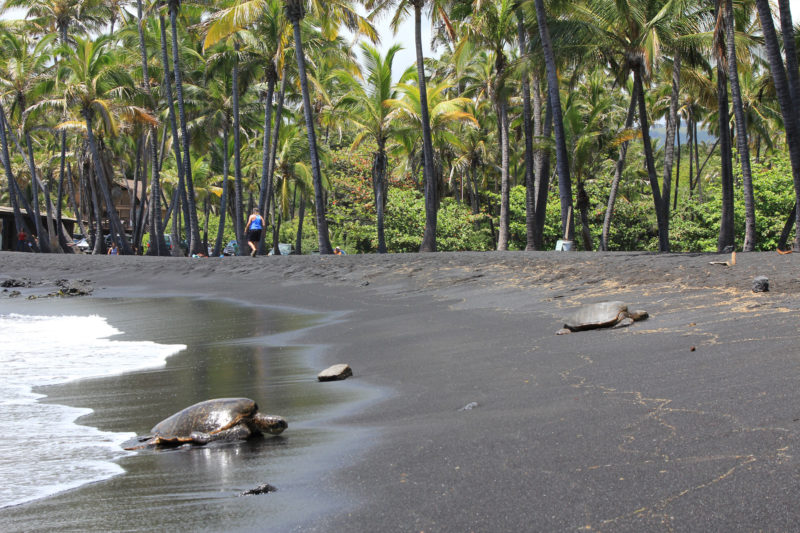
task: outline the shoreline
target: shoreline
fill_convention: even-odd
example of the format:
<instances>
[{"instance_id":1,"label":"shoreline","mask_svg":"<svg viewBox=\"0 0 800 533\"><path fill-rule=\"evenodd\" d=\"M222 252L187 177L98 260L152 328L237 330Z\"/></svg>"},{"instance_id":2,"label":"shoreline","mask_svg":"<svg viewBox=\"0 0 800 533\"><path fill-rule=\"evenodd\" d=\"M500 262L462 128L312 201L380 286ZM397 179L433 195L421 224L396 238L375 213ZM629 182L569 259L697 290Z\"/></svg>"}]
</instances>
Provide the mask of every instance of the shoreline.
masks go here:
<instances>
[{"instance_id":1,"label":"shoreline","mask_svg":"<svg viewBox=\"0 0 800 533\"><path fill-rule=\"evenodd\" d=\"M357 380L393 391L393 396L361 410L342 414L342 423L354 431L380 429L380 436L364 454L335 456L317 486L343 504L339 510L306 522L299 513L293 531L465 531L595 529L619 531L685 529L790 529L796 521L798 424L796 379L800 378L800 355L794 346L800 301L798 258L765 253L739 254L733 268L708 263L728 258L715 254L513 252L201 259L0 254L0 275L8 277L91 279L97 295L133 292L166 295L228 295L235 299L326 311L351 311L342 322L310 331L302 343L326 343L325 363L349 362ZM556 337L561 316L581 302L620 299L649 311L651 318L626 329L589 331ZM770 293L751 293L752 279L760 274L770 278ZM475 401L475 409L460 410Z\"/></svg>"}]
</instances>

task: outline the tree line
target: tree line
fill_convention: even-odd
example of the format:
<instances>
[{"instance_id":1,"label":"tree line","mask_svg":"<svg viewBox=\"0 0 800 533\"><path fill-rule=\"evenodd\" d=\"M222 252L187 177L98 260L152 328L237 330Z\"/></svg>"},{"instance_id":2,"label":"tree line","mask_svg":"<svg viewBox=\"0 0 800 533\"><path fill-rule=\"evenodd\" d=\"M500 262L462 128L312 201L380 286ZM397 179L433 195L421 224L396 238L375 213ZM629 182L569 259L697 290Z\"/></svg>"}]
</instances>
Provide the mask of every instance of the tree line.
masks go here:
<instances>
[{"instance_id":1,"label":"tree line","mask_svg":"<svg viewBox=\"0 0 800 533\"><path fill-rule=\"evenodd\" d=\"M332 253L329 224L342 225L336 203L344 193L330 177L340 154L368 154L371 194L347 198L367 206L368 217L346 222L370 227L375 243L366 248L386 253L386 218L392 184L404 183L424 200L423 219L418 251L437 251L442 203L457 202L470 208L474 226L488 221L493 249L522 248L514 233L514 187L524 188L524 249L541 250L555 235L590 250L620 249L611 237L620 199L647 198L653 208L639 216L652 220L656 250L671 251L680 201L704 202L704 189L719 191L717 250L755 250L766 237L758 231L758 170L788 159L794 194L777 247L785 249L794 226L794 249L800 249L800 115L793 101L800 101L796 36L788 0L748 0L494 0L311 1L307 0L4 0L2 10L23 9L24 19L2 21L0 36L0 150L5 181L0 202L13 208L16 226L36 235L37 252L71 252L72 238L61 223L65 213L74 217L96 254L104 252L106 232L123 253L178 254L184 236L189 253L220 255L229 235L245 250L245 215L256 206L268 215L270 231L264 231L259 251L277 250L283 222L297 218L298 253L308 206L319 253ZM414 17L416 63L396 66L397 45L380 52L374 20L386 16L394 28ZM423 57L421 32L424 16L432 21L437 58ZM129 219L121 220L114 205L121 189L131 196ZM557 201L560 228L546 222L551 203ZM743 203L743 221L735 220L736 202ZM22 210L34 215L29 229ZM715 142L700 141L706 131Z\"/></svg>"}]
</instances>

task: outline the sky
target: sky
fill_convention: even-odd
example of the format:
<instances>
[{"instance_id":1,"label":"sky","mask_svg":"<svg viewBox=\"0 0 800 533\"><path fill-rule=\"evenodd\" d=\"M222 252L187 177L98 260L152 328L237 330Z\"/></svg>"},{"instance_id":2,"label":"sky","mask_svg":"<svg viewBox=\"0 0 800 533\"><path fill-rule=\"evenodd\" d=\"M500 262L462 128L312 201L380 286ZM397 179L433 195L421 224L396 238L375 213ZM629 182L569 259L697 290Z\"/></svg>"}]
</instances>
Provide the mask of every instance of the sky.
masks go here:
<instances>
[{"instance_id":1,"label":"sky","mask_svg":"<svg viewBox=\"0 0 800 533\"><path fill-rule=\"evenodd\" d=\"M411 12L399 29L395 36L389 27L390 16L388 14L376 24L381 41L379 48L383 53L396 42L404 47L394 58L395 71L393 76L396 80L405 68L415 63L416 59L414 48L414 30L413 15ZM425 19L422 23L423 52L427 58L432 54L430 43L431 28L429 20ZM800 0L790 0L793 17L795 24L800 23ZM24 10L14 10L2 16L2 18L18 18L24 14Z\"/></svg>"}]
</instances>

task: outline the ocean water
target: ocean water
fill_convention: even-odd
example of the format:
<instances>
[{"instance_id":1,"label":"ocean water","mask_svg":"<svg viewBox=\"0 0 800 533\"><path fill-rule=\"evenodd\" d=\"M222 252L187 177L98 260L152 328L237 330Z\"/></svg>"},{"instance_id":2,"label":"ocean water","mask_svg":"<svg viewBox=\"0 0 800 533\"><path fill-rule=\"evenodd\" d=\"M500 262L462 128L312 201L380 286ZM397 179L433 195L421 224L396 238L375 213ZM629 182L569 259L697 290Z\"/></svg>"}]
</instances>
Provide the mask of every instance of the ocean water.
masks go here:
<instances>
[{"instance_id":1,"label":"ocean water","mask_svg":"<svg viewBox=\"0 0 800 533\"><path fill-rule=\"evenodd\" d=\"M168 357L186 348L183 344L160 344L144 341L114 340L121 331L113 327L102 316L45 316L10 313L0 315L0 410L0 428L5 428L0 443L0 508L18 505L109 478L124 472L116 461L128 453L119 444L135 434L130 433L102 431L75 421L93 411L89 409L39 402L43 395L32 391L37 387L62 384L90 378L106 377L148 368L162 367Z\"/></svg>"},{"instance_id":2,"label":"ocean water","mask_svg":"<svg viewBox=\"0 0 800 533\"><path fill-rule=\"evenodd\" d=\"M5 429L0 440L0 520L2 533L41 531L288 531L310 520L342 508L349 499L339 489L320 482L334 469L348 466L377 437L370 429L344 426L339 419L383 397L383 392L355 379L324 384L317 381L316 374L331 363L327 345L305 343L326 337L327 328L338 328L343 315L198 297L28 299L0 298L0 422ZM247 397L256 400L261 412L284 416L290 428L279 436L165 449L122 450L120 443L135 435L146 435L157 422L198 401L226 397ZM267 495L240 497L241 493L268 482L279 490Z\"/></svg>"}]
</instances>

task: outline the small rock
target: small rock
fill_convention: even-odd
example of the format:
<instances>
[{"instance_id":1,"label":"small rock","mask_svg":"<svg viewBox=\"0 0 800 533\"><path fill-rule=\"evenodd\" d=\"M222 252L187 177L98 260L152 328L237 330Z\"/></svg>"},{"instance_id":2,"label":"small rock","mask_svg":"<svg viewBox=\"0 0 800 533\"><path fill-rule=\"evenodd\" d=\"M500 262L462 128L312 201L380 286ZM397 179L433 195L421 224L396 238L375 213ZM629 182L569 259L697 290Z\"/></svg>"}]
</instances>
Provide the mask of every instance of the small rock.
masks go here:
<instances>
[{"instance_id":1,"label":"small rock","mask_svg":"<svg viewBox=\"0 0 800 533\"><path fill-rule=\"evenodd\" d=\"M753 279L752 291L756 293L761 292L769 292L769 282L767 277L763 276L759 276Z\"/></svg>"},{"instance_id":2,"label":"small rock","mask_svg":"<svg viewBox=\"0 0 800 533\"><path fill-rule=\"evenodd\" d=\"M460 411L471 410L477 407L478 407L479 404L476 402L470 402L463 407L458 410Z\"/></svg>"},{"instance_id":3,"label":"small rock","mask_svg":"<svg viewBox=\"0 0 800 533\"><path fill-rule=\"evenodd\" d=\"M250 495L264 494L277 491L277 488L269 484L263 484L252 489L245 491L240 494L241 496Z\"/></svg>"},{"instance_id":4,"label":"small rock","mask_svg":"<svg viewBox=\"0 0 800 533\"><path fill-rule=\"evenodd\" d=\"M56 284L59 288L57 295L62 296L78 296L91 294L93 288L85 282L87 280L56 280Z\"/></svg>"},{"instance_id":5,"label":"small rock","mask_svg":"<svg viewBox=\"0 0 800 533\"><path fill-rule=\"evenodd\" d=\"M21 292L16 290L12 291L11 291L8 296L10 298L15 298L21 295Z\"/></svg>"},{"instance_id":6,"label":"small rock","mask_svg":"<svg viewBox=\"0 0 800 533\"><path fill-rule=\"evenodd\" d=\"M354 375L348 364L336 364L324 370L318 374L318 380L322 382L327 381L343 380Z\"/></svg>"},{"instance_id":7,"label":"small rock","mask_svg":"<svg viewBox=\"0 0 800 533\"><path fill-rule=\"evenodd\" d=\"M12 279L7 279L1 282L0 283L0 287L30 287L31 283L30 280L24 279L16 279L10 278Z\"/></svg>"},{"instance_id":8,"label":"small rock","mask_svg":"<svg viewBox=\"0 0 800 533\"><path fill-rule=\"evenodd\" d=\"M570 334L572 331L570 329L566 328L561 328L563 329L559 329L556 333L556 335L563 335Z\"/></svg>"}]
</instances>

